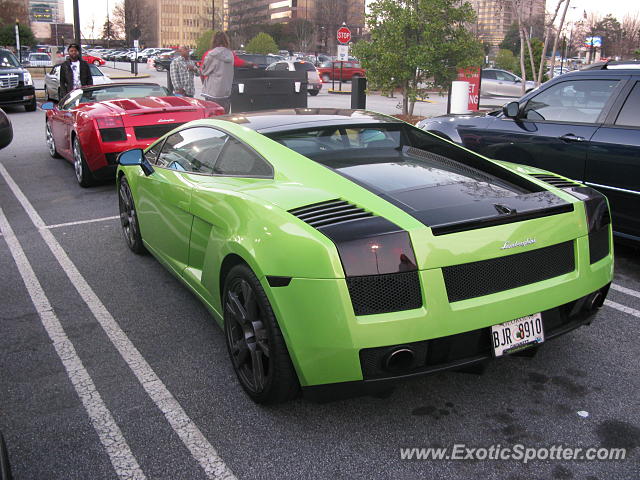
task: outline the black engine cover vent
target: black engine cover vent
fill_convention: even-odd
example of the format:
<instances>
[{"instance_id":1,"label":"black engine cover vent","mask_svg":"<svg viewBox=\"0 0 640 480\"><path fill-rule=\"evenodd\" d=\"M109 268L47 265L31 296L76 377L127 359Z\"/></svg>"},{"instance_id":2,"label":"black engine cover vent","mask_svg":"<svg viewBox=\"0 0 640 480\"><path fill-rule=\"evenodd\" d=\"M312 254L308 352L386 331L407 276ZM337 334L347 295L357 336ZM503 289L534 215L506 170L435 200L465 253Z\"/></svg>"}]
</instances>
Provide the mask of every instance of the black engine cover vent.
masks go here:
<instances>
[{"instance_id":1,"label":"black engine cover vent","mask_svg":"<svg viewBox=\"0 0 640 480\"><path fill-rule=\"evenodd\" d=\"M578 182L569 179L555 174L528 174L537 179L545 182L558 188L565 188L578 186L582 186L582 184Z\"/></svg>"},{"instance_id":2,"label":"black engine cover vent","mask_svg":"<svg viewBox=\"0 0 640 480\"><path fill-rule=\"evenodd\" d=\"M320 228L345 222L366 218L375 216L370 212L368 212L361 208L344 200L339 199L335 199L289 210L290 213L311 226L315 228Z\"/></svg>"}]
</instances>

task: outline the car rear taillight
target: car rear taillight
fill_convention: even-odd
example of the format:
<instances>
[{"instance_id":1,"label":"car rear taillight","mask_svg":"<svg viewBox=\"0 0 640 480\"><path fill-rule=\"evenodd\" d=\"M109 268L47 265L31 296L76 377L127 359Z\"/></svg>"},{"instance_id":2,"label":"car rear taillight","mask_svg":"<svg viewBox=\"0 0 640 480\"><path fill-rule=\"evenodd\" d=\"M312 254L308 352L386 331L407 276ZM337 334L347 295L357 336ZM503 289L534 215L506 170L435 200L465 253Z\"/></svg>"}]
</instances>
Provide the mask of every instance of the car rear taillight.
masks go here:
<instances>
[{"instance_id":1,"label":"car rear taillight","mask_svg":"<svg viewBox=\"0 0 640 480\"><path fill-rule=\"evenodd\" d=\"M101 138L103 142L109 142L126 141L126 134L123 121L121 117L117 116L118 117L104 117L96 119L96 123L100 132Z\"/></svg>"},{"instance_id":2,"label":"car rear taillight","mask_svg":"<svg viewBox=\"0 0 640 480\"><path fill-rule=\"evenodd\" d=\"M96 118L96 122L99 129L119 128L124 128L124 124L122 118L119 116L115 116L111 117L106 117Z\"/></svg>"},{"instance_id":3,"label":"car rear taillight","mask_svg":"<svg viewBox=\"0 0 640 480\"><path fill-rule=\"evenodd\" d=\"M217 107L207 107L205 110L205 118L208 118L217 116L222 115L225 113L224 108L220 106L215 106Z\"/></svg>"},{"instance_id":4,"label":"car rear taillight","mask_svg":"<svg viewBox=\"0 0 640 480\"><path fill-rule=\"evenodd\" d=\"M416 261L410 238L407 232L393 232L372 237L341 242L336 245L347 277L384 274L413 271L417 270Z\"/></svg>"}]
</instances>

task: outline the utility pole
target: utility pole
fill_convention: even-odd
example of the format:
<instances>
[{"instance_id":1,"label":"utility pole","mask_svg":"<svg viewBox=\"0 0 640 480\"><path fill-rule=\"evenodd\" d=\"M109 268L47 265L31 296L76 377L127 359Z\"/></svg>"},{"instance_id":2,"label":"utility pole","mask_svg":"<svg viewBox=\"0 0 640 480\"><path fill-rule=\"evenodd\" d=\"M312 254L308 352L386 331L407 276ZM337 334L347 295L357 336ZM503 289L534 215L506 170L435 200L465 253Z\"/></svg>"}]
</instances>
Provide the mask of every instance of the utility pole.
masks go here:
<instances>
[{"instance_id":1,"label":"utility pole","mask_svg":"<svg viewBox=\"0 0 640 480\"><path fill-rule=\"evenodd\" d=\"M81 36L80 25L79 4L79 0L73 0L73 4L74 26L74 31L75 43L81 46Z\"/></svg>"},{"instance_id":2,"label":"utility pole","mask_svg":"<svg viewBox=\"0 0 640 480\"><path fill-rule=\"evenodd\" d=\"M22 63L22 53L19 34L19 19L16 18L15 27L16 48L19 56L19 62Z\"/></svg>"}]
</instances>

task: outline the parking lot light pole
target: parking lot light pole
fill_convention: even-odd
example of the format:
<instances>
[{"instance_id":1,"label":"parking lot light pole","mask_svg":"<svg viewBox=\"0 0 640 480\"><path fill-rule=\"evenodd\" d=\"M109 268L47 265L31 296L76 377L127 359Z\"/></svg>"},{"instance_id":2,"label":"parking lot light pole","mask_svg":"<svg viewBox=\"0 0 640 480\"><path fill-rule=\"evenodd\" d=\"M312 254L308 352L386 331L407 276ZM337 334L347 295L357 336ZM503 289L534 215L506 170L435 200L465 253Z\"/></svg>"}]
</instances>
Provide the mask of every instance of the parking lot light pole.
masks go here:
<instances>
[{"instance_id":1,"label":"parking lot light pole","mask_svg":"<svg viewBox=\"0 0 640 480\"><path fill-rule=\"evenodd\" d=\"M79 4L79 0L73 0L73 5L74 27L74 32L75 42L79 45L81 45L81 36L80 25Z\"/></svg>"}]
</instances>

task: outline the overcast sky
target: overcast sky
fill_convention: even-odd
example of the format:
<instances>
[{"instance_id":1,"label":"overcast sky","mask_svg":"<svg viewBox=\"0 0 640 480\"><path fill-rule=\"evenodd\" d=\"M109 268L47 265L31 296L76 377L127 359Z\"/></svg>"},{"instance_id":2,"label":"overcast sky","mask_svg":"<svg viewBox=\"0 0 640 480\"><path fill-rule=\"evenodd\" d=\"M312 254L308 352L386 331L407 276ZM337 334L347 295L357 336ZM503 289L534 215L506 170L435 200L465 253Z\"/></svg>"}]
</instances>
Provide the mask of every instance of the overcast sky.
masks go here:
<instances>
[{"instance_id":1,"label":"overcast sky","mask_svg":"<svg viewBox=\"0 0 640 480\"><path fill-rule=\"evenodd\" d=\"M611 13L620 20L627 14L633 14L640 13L640 4L635 0L572 0L570 6L567 16L567 20L578 20L583 14L585 10L589 13L594 12L604 15ZM100 31L106 19L107 10L112 11L117 0L79 0L80 16L80 22L83 30L83 34L89 34L88 27L94 18L96 25L96 33ZM65 15L67 23L73 23L72 0L65 0ZM547 0L547 11L553 11L554 10L558 0Z\"/></svg>"}]
</instances>

